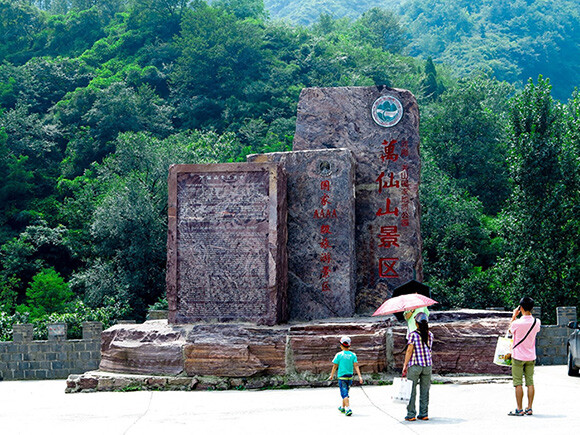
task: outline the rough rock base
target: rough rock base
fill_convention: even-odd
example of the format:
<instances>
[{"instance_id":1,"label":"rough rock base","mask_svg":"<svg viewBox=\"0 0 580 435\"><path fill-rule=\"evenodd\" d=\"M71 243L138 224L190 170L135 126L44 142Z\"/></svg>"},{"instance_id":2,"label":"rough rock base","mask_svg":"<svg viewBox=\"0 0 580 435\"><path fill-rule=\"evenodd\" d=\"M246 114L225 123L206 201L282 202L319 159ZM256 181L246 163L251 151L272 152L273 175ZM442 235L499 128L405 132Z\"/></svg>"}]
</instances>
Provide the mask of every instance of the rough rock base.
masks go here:
<instances>
[{"instance_id":1,"label":"rough rock base","mask_svg":"<svg viewBox=\"0 0 580 435\"><path fill-rule=\"evenodd\" d=\"M389 377L400 372L404 357L406 327L390 318L350 318L270 327L245 324L231 324L211 323L184 325L170 325L164 320L149 321L139 325L116 325L103 332L100 371L68 377L67 391L103 391L150 388L155 389L244 389L331 385L325 381L332 366L332 358L339 350L339 337L349 335L352 340L352 350L357 354L361 371L369 382L388 382ZM448 312L432 312L430 325L435 337L433 348L433 366L435 374L509 374L509 368L497 366L492 363L498 335L504 335L509 323L509 313L469 310Z\"/></svg>"}]
</instances>

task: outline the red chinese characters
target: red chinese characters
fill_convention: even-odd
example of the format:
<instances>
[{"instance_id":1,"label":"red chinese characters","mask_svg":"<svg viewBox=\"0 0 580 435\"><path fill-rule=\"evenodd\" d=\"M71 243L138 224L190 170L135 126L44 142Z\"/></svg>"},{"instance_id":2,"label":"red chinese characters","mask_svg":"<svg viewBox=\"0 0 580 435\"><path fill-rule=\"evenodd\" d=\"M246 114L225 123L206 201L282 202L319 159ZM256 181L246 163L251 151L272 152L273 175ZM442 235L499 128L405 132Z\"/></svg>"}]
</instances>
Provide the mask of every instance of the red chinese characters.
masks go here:
<instances>
[{"instance_id":1,"label":"red chinese characters","mask_svg":"<svg viewBox=\"0 0 580 435\"><path fill-rule=\"evenodd\" d=\"M400 247L401 234L398 228L409 226L410 195L409 190L408 164L403 161L409 157L409 145L407 140L390 139L382 142L379 156L381 164L391 169L396 162L403 170L381 171L375 181L377 185L377 193L380 197L380 203L385 204L379 206L376 215L378 219L378 233L376 237L380 240L377 246L378 266L378 277L383 278L399 278L398 267L400 260L397 254Z\"/></svg>"},{"instance_id":2,"label":"red chinese characters","mask_svg":"<svg viewBox=\"0 0 580 435\"><path fill-rule=\"evenodd\" d=\"M322 238L318 245L323 251L320 255L319 259L321 264L321 270L320 274L321 282L321 292L329 292L332 290L330 280L333 270L331 265L332 259L331 251L332 249L331 237L333 233L330 223L324 223L320 224L320 233ZM320 199L320 209L315 209L313 217L316 219L334 219L338 217L337 209L333 208L326 208L332 204L331 193L331 184L329 180L323 180L320 184L320 189L323 193Z\"/></svg>"},{"instance_id":3,"label":"red chinese characters","mask_svg":"<svg viewBox=\"0 0 580 435\"><path fill-rule=\"evenodd\" d=\"M395 268L397 263L400 260L397 258L379 258L379 277L384 278L398 278L399 276Z\"/></svg>"},{"instance_id":4,"label":"red chinese characters","mask_svg":"<svg viewBox=\"0 0 580 435\"><path fill-rule=\"evenodd\" d=\"M396 206L391 209L391 200L390 198L386 198L386 204L384 210L383 208L379 208L379 209L376 213L377 216L382 216L392 214L396 216L400 215L399 214L399 210Z\"/></svg>"},{"instance_id":5,"label":"red chinese characters","mask_svg":"<svg viewBox=\"0 0 580 435\"><path fill-rule=\"evenodd\" d=\"M410 222L409 223L410 213L409 214L410 206L410 186L408 172L409 168L407 164L402 165L402 170L400 174L402 191L401 194L401 226L408 227Z\"/></svg>"},{"instance_id":6,"label":"red chinese characters","mask_svg":"<svg viewBox=\"0 0 580 435\"><path fill-rule=\"evenodd\" d=\"M380 226L380 232L377 237L380 239L380 244L377 246L380 248L401 247L398 243L400 235L398 232L397 226Z\"/></svg>"},{"instance_id":7,"label":"red chinese characters","mask_svg":"<svg viewBox=\"0 0 580 435\"><path fill-rule=\"evenodd\" d=\"M395 150L395 145L397 142L397 140L393 140L389 141L385 140L386 141L383 141L382 145L384 145L384 152L381 156L382 163L383 162L387 161L385 160L390 160L394 162L398 161L399 155L394 152Z\"/></svg>"}]
</instances>

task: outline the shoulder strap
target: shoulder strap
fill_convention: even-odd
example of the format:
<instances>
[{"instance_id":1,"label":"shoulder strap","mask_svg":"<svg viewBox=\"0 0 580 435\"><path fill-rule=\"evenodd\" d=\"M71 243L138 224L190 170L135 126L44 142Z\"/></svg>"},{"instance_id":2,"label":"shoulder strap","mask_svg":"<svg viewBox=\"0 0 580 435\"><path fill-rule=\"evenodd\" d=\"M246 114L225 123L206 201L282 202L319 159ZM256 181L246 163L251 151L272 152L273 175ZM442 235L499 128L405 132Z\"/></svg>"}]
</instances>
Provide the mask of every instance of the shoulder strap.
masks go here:
<instances>
[{"instance_id":1,"label":"shoulder strap","mask_svg":"<svg viewBox=\"0 0 580 435\"><path fill-rule=\"evenodd\" d=\"M523 342L528 336L533 329L536 323L537 318L534 318L534 322L533 322L531 327L526 334L523 339L520 340L517 344L512 347L512 350Z\"/></svg>"}]
</instances>

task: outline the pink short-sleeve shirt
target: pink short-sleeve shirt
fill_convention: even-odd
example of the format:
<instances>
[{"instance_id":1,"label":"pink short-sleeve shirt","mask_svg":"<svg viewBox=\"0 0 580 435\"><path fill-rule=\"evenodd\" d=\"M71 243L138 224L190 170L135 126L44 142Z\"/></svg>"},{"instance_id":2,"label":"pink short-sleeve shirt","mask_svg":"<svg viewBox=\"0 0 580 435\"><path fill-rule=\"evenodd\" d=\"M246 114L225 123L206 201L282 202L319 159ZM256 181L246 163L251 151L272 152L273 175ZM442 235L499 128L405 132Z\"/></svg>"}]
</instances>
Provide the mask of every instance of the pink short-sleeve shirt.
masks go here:
<instances>
[{"instance_id":1,"label":"pink short-sleeve shirt","mask_svg":"<svg viewBox=\"0 0 580 435\"><path fill-rule=\"evenodd\" d=\"M512 358L522 361L532 361L536 359L536 351L535 346L536 336L540 329L540 320L536 318L536 323L532 330L523 342L513 349L512 354ZM534 321L534 317L530 315L525 315L513 322L510 329L513 335L513 342L514 346L519 343L530 329Z\"/></svg>"}]
</instances>

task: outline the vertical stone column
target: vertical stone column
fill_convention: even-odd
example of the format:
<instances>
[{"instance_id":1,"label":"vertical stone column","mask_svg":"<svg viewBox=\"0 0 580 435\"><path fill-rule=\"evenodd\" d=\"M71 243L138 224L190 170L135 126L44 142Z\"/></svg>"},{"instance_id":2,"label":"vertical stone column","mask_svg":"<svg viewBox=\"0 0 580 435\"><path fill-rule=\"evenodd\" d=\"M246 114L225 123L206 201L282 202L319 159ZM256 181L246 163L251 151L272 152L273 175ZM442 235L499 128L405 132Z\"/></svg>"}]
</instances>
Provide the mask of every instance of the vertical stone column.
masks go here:
<instances>
[{"instance_id":1,"label":"vertical stone column","mask_svg":"<svg viewBox=\"0 0 580 435\"><path fill-rule=\"evenodd\" d=\"M419 134L419 114L417 102L412 94L405 90L377 86L372 87L314 88L302 89L298 106L296 130L293 147L294 151L333 148L344 148L352 150L357 162L356 183L357 312L362 314L371 313L392 294L392 290L412 279L423 280L421 249L419 189L420 175Z\"/></svg>"},{"instance_id":2,"label":"vertical stone column","mask_svg":"<svg viewBox=\"0 0 580 435\"><path fill-rule=\"evenodd\" d=\"M33 332L34 332L32 324L17 324L13 326L13 342L23 343L33 341Z\"/></svg>"},{"instance_id":3,"label":"vertical stone column","mask_svg":"<svg viewBox=\"0 0 580 435\"><path fill-rule=\"evenodd\" d=\"M355 171L355 162L351 151L346 149L315 150L248 155L247 161L257 163L280 163L287 174L288 230L288 287L289 315L291 320L307 320L337 317L352 317L355 313L356 273L354 185Z\"/></svg>"},{"instance_id":4,"label":"vertical stone column","mask_svg":"<svg viewBox=\"0 0 580 435\"><path fill-rule=\"evenodd\" d=\"M557 326L567 326L569 322L577 321L577 307L557 307Z\"/></svg>"}]
</instances>

